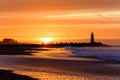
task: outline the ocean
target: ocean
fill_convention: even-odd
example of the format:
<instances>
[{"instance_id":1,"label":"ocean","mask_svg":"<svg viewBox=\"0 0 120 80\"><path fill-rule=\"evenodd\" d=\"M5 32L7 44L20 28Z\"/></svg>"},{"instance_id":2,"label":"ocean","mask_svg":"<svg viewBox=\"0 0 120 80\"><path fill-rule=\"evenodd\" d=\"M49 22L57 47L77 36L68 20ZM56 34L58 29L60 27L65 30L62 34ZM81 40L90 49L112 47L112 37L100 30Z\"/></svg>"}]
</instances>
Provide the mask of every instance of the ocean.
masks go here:
<instances>
[{"instance_id":1,"label":"ocean","mask_svg":"<svg viewBox=\"0 0 120 80\"><path fill-rule=\"evenodd\" d=\"M71 51L74 55L74 56L84 58L93 58L103 60L115 62L120 62L120 47L66 47L66 49Z\"/></svg>"}]
</instances>

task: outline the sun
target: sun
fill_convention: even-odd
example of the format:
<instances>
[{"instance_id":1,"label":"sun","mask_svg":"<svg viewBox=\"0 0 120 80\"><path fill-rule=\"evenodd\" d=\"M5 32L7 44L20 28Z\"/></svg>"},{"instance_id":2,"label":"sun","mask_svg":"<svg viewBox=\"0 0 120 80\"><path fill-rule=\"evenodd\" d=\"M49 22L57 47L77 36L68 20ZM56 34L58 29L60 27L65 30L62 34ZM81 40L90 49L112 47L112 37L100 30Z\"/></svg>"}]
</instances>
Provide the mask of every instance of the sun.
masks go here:
<instances>
[{"instance_id":1,"label":"sun","mask_svg":"<svg viewBox=\"0 0 120 80\"><path fill-rule=\"evenodd\" d=\"M46 44L49 43L54 39L50 38L42 38L39 40L43 41L41 42Z\"/></svg>"}]
</instances>

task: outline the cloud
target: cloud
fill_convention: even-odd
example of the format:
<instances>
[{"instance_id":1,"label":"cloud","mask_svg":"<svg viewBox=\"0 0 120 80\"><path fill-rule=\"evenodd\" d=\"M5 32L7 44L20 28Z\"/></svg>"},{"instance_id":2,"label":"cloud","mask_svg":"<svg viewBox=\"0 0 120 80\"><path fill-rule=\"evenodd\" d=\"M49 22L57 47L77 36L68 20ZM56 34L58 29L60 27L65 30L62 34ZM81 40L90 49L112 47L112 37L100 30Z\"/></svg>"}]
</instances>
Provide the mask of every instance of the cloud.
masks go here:
<instances>
[{"instance_id":1,"label":"cloud","mask_svg":"<svg viewBox=\"0 0 120 80\"><path fill-rule=\"evenodd\" d=\"M112 25L110 24L119 24L120 22L120 12L119 10L107 11L90 10L84 11L79 10L81 11L70 11L62 13L45 13L47 14L39 13L23 12L2 13L0 13L0 25L3 26L10 26L27 25L41 25L41 26L46 24L49 25L61 25L68 26L72 25L74 26L78 25L79 26L85 24L89 25L94 24L98 24L98 25L102 24L103 25L108 24Z\"/></svg>"},{"instance_id":2,"label":"cloud","mask_svg":"<svg viewBox=\"0 0 120 80\"><path fill-rule=\"evenodd\" d=\"M98 8L102 9L100 8L105 9L103 8L111 9L111 8L115 9L120 7L120 0L0 0L0 10L1 12L6 11L41 11L56 10L74 10L89 9L100 9Z\"/></svg>"},{"instance_id":3,"label":"cloud","mask_svg":"<svg viewBox=\"0 0 120 80\"><path fill-rule=\"evenodd\" d=\"M90 24L119 24L120 22L120 12L119 10L120 4L120 0L0 0L0 25L5 26L9 26L9 25L13 26L20 25L43 25L47 23L49 25L56 25L61 24L66 25L70 24L73 25ZM118 10L113 10L117 8L118 8Z\"/></svg>"}]
</instances>

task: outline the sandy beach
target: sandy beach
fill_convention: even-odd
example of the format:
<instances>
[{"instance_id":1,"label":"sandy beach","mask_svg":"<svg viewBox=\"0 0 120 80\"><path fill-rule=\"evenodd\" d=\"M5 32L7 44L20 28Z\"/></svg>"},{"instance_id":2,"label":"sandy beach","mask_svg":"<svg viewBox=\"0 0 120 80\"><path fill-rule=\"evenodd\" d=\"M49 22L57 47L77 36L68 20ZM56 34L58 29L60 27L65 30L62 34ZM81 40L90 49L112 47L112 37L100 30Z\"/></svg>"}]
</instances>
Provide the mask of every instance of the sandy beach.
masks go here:
<instances>
[{"instance_id":1,"label":"sandy beach","mask_svg":"<svg viewBox=\"0 0 120 80\"><path fill-rule=\"evenodd\" d=\"M112 62L100 60L89 58L81 58L74 60L76 59L69 59L53 58L45 57L47 58L40 56L42 57L37 57L33 55L25 55L27 56L21 55L11 55L13 56L7 55L1 55L0 58L0 69L2 69L4 73L5 71L3 70L9 70L13 71L14 76L15 75L20 74L18 75L23 75L31 77L31 79L26 79L29 80L33 79L44 80L119 80L120 78L120 63L118 62ZM9 79L5 79L6 80L11 80ZM4 80L4 76L3 78ZM16 78L15 80L17 80Z\"/></svg>"},{"instance_id":2,"label":"sandy beach","mask_svg":"<svg viewBox=\"0 0 120 80\"><path fill-rule=\"evenodd\" d=\"M34 76L34 71L35 69L35 73L37 74L36 72L39 72L44 73L42 72L50 73L65 74L72 74L70 75L74 74L78 76L79 78L80 74L89 75L89 74L95 76L93 75L107 76L111 77L109 76L120 76L120 64L116 63L112 63L103 61L94 61L90 60L92 61L87 60L89 61L84 60L80 61L70 60L62 60L48 59L38 58L40 59L36 58L30 58L14 57L9 57L4 56L2 60L0 57L0 64L2 69L10 69L14 71L18 74L20 74L30 76L36 78L39 78L35 76L37 75L35 75ZM30 73L33 72L32 75L25 74L28 72ZM114 65L118 65L117 67ZM117 80L120 79L119 77L118 79L115 80ZM53 79L49 79L47 80L51 80Z\"/></svg>"}]
</instances>

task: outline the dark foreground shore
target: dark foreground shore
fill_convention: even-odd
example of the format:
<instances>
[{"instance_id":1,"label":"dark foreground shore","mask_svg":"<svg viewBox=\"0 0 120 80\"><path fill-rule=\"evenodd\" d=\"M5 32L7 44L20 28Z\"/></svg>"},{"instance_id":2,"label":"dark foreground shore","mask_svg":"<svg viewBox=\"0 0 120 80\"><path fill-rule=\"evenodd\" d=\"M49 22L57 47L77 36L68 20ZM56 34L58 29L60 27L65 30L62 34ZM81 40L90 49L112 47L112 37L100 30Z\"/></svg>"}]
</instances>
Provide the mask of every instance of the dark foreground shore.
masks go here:
<instances>
[{"instance_id":1,"label":"dark foreground shore","mask_svg":"<svg viewBox=\"0 0 120 80\"><path fill-rule=\"evenodd\" d=\"M27 76L15 74L11 71L9 70L0 70L0 80L38 80L33 78Z\"/></svg>"},{"instance_id":2,"label":"dark foreground shore","mask_svg":"<svg viewBox=\"0 0 120 80\"><path fill-rule=\"evenodd\" d=\"M0 55L32 55L30 54L35 53L39 50L39 51L42 50L42 51L45 50L49 50L47 49L41 49L38 47L21 47L23 46L17 47L10 47L6 46L8 47L3 46L2 48L0 45ZM38 48L39 48L40 49L38 49Z\"/></svg>"}]
</instances>

